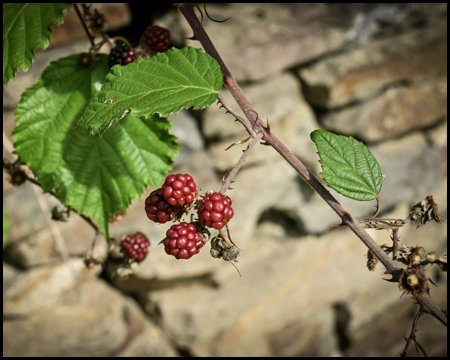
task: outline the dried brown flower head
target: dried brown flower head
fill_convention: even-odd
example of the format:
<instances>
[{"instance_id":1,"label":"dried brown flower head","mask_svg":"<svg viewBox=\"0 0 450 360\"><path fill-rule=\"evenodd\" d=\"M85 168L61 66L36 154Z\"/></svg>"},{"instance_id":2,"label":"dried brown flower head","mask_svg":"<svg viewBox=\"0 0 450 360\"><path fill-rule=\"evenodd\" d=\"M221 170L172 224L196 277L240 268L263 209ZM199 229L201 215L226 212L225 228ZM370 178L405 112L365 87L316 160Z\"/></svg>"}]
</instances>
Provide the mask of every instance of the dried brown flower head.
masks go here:
<instances>
[{"instance_id":1,"label":"dried brown flower head","mask_svg":"<svg viewBox=\"0 0 450 360\"><path fill-rule=\"evenodd\" d=\"M367 254L367 267L369 271L375 271L376 266L379 260L378 259L370 249L368 249Z\"/></svg>"},{"instance_id":2,"label":"dried brown flower head","mask_svg":"<svg viewBox=\"0 0 450 360\"><path fill-rule=\"evenodd\" d=\"M425 199L418 203L412 206L412 210L408 218L414 221L420 220L420 224L417 228L424 225L429 221L433 220L438 223L445 222L442 218L439 213L437 204L434 200L432 195L428 195Z\"/></svg>"},{"instance_id":3,"label":"dried brown flower head","mask_svg":"<svg viewBox=\"0 0 450 360\"><path fill-rule=\"evenodd\" d=\"M399 255L400 255L402 260L401 262L405 264L409 267L419 264L421 260L420 252L422 252L426 249L420 246L413 247L407 246L402 246L398 248Z\"/></svg>"},{"instance_id":4,"label":"dried brown flower head","mask_svg":"<svg viewBox=\"0 0 450 360\"><path fill-rule=\"evenodd\" d=\"M402 273L399 280L399 287L403 292L408 294L412 298L416 298L428 291L429 288L427 276L418 269L414 268L409 269L405 269Z\"/></svg>"}]
</instances>

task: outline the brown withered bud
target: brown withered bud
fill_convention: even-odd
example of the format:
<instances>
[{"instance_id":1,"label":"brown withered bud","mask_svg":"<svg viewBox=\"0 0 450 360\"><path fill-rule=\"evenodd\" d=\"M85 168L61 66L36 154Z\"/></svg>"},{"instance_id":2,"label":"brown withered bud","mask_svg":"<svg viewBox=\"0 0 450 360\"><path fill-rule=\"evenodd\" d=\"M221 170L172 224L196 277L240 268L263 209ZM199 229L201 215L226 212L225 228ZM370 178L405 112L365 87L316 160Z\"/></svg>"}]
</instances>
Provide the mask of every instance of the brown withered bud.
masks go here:
<instances>
[{"instance_id":1,"label":"brown withered bud","mask_svg":"<svg viewBox=\"0 0 450 360\"><path fill-rule=\"evenodd\" d=\"M398 251L401 257L401 262L409 266L410 267L419 264L421 260L420 252L422 252L426 249L420 246L412 247L404 246L398 247Z\"/></svg>"},{"instance_id":2,"label":"brown withered bud","mask_svg":"<svg viewBox=\"0 0 450 360\"><path fill-rule=\"evenodd\" d=\"M230 246L221 236L217 236L211 240L211 248L210 253L212 257L217 258L221 258L226 261L231 261L237 262L237 258L240 252L239 248L237 246L233 245Z\"/></svg>"},{"instance_id":3,"label":"brown withered bud","mask_svg":"<svg viewBox=\"0 0 450 360\"><path fill-rule=\"evenodd\" d=\"M439 213L437 204L434 200L432 195L428 195L425 199L418 203L412 206L413 211L409 214L408 218L414 221L420 220L420 225L416 228L418 228L424 225L428 222L433 220L439 223L445 222L442 218Z\"/></svg>"},{"instance_id":4,"label":"brown withered bud","mask_svg":"<svg viewBox=\"0 0 450 360\"><path fill-rule=\"evenodd\" d=\"M427 276L418 269L413 268L411 269L405 269L402 273L399 280L399 287L403 292L408 294L412 298L416 298L428 291L429 288Z\"/></svg>"},{"instance_id":5,"label":"brown withered bud","mask_svg":"<svg viewBox=\"0 0 450 360\"><path fill-rule=\"evenodd\" d=\"M14 170L10 171L12 172L7 171L9 172L8 181L14 186L18 186L22 184L26 181L27 178L25 172L22 170L18 168Z\"/></svg>"},{"instance_id":6,"label":"brown withered bud","mask_svg":"<svg viewBox=\"0 0 450 360\"><path fill-rule=\"evenodd\" d=\"M90 69L94 69L95 67L95 57L92 53L86 52L80 54L77 64L77 67L81 68L84 67L89 67Z\"/></svg>"},{"instance_id":7,"label":"brown withered bud","mask_svg":"<svg viewBox=\"0 0 450 360\"><path fill-rule=\"evenodd\" d=\"M430 207L433 209L431 217L432 217L431 220L434 220L439 223L445 222L444 221L441 217L438 210L438 206L437 204L434 200L432 195L428 195L426 199L429 203Z\"/></svg>"},{"instance_id":8,"label":"brown withered bud","mask_svg":"<svg viewBox=\"0 0 450 360\"><path fill-rule=\"evenodd\" d=\"M367 254L367 267L369 271L375 271L376 266L379 260L378 259L370 249L368 249Z\"/></svg>"},{"instance_id":9,"label":"brown withered bud","mask_svg":"<svg viewBox=\"0 0 450 360\"><path fill-rule=\"evenodd\" d=\"M89 21L89 29L91 29L94 34L99 33L97 32L103 31L106 21L104 15L100 13L99 13L97 9L94 9L94 13L85 15L85 19Z\"/></svg>"}]
</instances>

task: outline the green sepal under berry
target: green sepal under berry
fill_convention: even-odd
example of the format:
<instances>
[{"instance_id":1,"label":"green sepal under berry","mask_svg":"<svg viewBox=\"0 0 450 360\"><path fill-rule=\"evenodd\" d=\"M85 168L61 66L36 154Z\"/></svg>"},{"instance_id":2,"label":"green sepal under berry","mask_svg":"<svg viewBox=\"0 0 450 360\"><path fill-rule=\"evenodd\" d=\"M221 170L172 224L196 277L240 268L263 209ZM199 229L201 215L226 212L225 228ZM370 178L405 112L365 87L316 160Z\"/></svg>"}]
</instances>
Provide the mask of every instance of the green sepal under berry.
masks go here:
<instances>
[{"instance_id":1,"label":"green sepal under berry","mask_svg":"<svg viewBox=\"0 0 450 360\"><path fill-rule=\"evenodd\" d=\"M363 143L356 140L352 137L342 136L321 130L316 130L311 133L311 138L315 143L319 151L320 161L323 170L322 175L324 180L328 185L339 193L355 200L366 201L375 199L381 190L383 179L379 163L370 151Z\"/></svg>"},{"instance_id":2,"label":"green sepal under berry","mask_svg":"<svg viewBox=\"0 0 450 360\"><path fill-rule=\"evenodd\" d=\"M82 117L77 124L78 128L88 129L92 135L103 135L107 129L117 123L126 115L131 114L137 117L143 116L148 117L156 113L162 116L167 116L184 108L202 109L212 104L217 98L223 84L223 76L219 64L210 56L201 50L190 47L180 49L173 48L163 53L159 53L149 60L139 59L135 62L124 67L115 65L107 77L107 82L91 101Z\"/></svg>"},{"instance_id":3,"label":"green sepal under berry","mask_svg":"<svg viewBox=\"0 0 450 360\"><path fill-rule=\"evenodd\" d=\"M166 174L172 168L173 160L178 154L178 147L175 137L169 134L170 122L166 119L155 116L146 120L127 116L101 139L92 137L84 131L79 129L71 132L76 122L83 113L93 95L101 88L110 69L108 65L108 56L101 54L94 69L76 66L80 56L74 55L52 62L44 71L35 84L24 92L16 112L17 127L12 136L15 142L15 149L20 157L30 168L45 191L53 190L61 201L81 214L87 215L96 222L107 239L109 218L117 211L127 209L133 199L140 198L148 185L159 186Z\"/></svg>"},{"instance_id":4,"label":"green sepal under berry","mask_svg":"<svg viewBox=\"0 0 450 360\"><path fill-rule=\"evenodd\" d=\"M34 52L37 47L45 49L49 46L52 33L52 24L62 25L63 21L63 10L71 7L71 3L3 3L3 88L12 79L16 76L18 68L26 72L31 65L35 56Z\"/></svg>"}]
</instances>

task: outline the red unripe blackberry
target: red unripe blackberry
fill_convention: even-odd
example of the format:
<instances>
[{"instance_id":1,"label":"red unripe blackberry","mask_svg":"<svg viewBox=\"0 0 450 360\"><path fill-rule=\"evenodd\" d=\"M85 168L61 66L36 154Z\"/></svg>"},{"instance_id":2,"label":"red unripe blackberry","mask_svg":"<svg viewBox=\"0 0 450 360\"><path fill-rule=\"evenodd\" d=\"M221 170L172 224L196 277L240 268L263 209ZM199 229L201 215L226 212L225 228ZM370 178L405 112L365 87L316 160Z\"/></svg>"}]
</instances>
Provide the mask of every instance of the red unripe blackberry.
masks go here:
<instances>
[{"instance_id":1,"label":"red unripe blackberry","mask_svg":"<svg viewBox=\"0 0 450 360\"><path fill-rule=\"evenodd\" d=\"M182 223L174 225L166 232L166 237L163 241L166 253L174 256L178 259L188 259L199 252L200 248L202 248L204 244L203 238L200 233L198 233L196 228L193 224L189 224L183 221Z\"/></svg>"},{"instance_id":2,"label":"red unripe blackberry","mask_svg":"<svg viewBox=\"0 0 450 360\"><path fill-rule=\"evenodd\" d=\"M111 51L109 57L109 66L111 67L117 64L126 65L133 62L137 60L136 54L134 49L129 47L128 45L121 43L114 47Z\"/></svg>"},{"instance_id":3,"label":"red unripe blackberry","mask_svg":"<svg viewBox=\"0 0 450 360\"><path fill-rule=\"evenodd\" d=\"M192 203L195 198L196 185L191 176L187 174L168 175L164 183L161 188L163 196L170 205L183 205Z\"/></svg>"},{"instance_id":4,"label":"red unripe blackberry","mask_svg":"<svg viewBox=\"0 0 450 360\"><path fill-rule=\"evenodd\" d=\"M211 194L206 194L203 199L203 200L198 209L199 221L202 226L206 226L214 228L218 230L224 227L234 215L234 211L231 207L232 202L229 197L217 192Z\"/></svg>"},{"instance_id":5,"label":"red unripe blackberry","mask_svg":"<svg viewBox=\"0 0 450 360\"><path fill-rule=\"evenodd\" d=\"M149 48L155 52L163 52L167 51L171 41L170 31L164 28L157 26L149 25L145 30L142 36L141 42Z\"/></svg>"},{"instance_id":6,"label":"red unripe blackberry","mask_svg":"<svg viewBox=\"0 0 450 360\"><path fill-rule=\"evenodd\" d=\"M122 243L121 246L125 257L131 259L135 260L139 262L143 260L147 256L148 252L148 248L150 244L148 240L144 234L140 233L135 233L137 234L128 235Z\"/></svg>"},{"instance_id":7,"label":"red unripe blackberry","mask_svg":"<svg viewBox=\"0 0 450 360\"><path fill-rule=\"evenodd\" d=\"M172 213L174 212L174 208L164 199L162 189L157 189L148 196L145 201L145 210L149 219L155 222L163 224L172 219Z\"/></svg>"}]
</instances>

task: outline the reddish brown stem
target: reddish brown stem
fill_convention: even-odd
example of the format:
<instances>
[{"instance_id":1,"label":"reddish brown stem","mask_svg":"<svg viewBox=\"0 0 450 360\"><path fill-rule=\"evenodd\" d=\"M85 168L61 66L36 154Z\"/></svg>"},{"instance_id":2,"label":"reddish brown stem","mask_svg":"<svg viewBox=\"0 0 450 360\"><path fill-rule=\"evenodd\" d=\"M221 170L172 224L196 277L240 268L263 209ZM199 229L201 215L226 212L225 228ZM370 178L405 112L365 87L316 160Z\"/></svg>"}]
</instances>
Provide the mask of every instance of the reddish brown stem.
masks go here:
<instances>
[{"instance_id":1,"label":"reddish brown stem","mask_svg":"<svg viewBox=\"0 0 450 360\"><path fill-rule=\"evenodd\" d=\"M342 220L343 224L347 225L379 259L392 275L394 279L398 281L401 270L380 247L361 226L338 202L328 191L284 145L271 132L269 128L266 128L258 117L256 112L251 105L234 79L218 53L194 12L190 4L184 3L176 3L176 5L182 13L195 33L193 39L200 41L206 53L213 57L220 65L225 80L225 84L252 125L255 132L263 134L262 138L276 150L319 194L339 216ZM447 325L447 317L431 299L428 295L423 295L416 299L421 305L425 311L431 314L444 324Z\"/></svg>"}]
</instances>

